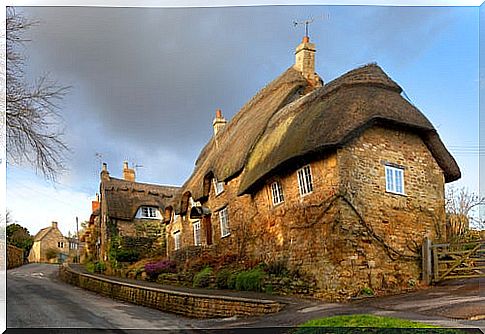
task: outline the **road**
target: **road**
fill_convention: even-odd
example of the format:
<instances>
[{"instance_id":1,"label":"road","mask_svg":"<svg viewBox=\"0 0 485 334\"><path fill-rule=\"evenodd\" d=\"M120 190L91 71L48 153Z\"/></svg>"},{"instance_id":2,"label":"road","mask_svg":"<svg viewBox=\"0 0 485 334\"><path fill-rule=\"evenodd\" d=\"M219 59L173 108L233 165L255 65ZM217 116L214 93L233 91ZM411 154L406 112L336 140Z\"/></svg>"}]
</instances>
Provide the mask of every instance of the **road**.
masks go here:
<instances>
[{"instance_id":1,"label":"road","mask_svg":"<svg viewBox=\"0 0 485 334\"><path fill-rule=\"evenodd\" d=\"M7 271L7 328L23 327L34 328L57 328L61 327L66 328L133 329L166 329L191 328L190 319L127 303L112 300L70 285L60 281L57 277L58 266L46 264L30 264L11 270Z\"/></svg>"}]
</instances>

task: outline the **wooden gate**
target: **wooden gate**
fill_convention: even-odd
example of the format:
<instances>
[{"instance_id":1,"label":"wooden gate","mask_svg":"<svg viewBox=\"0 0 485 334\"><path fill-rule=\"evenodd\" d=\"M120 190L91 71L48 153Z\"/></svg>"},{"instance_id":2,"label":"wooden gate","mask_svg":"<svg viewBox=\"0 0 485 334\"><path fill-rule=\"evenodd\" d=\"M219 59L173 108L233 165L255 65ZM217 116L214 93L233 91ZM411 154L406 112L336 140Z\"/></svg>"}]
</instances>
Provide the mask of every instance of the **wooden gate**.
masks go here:
<instances>
[{"instance_id":1,"label":"wooden gate","mask_svg":"<svg viewBox=\"0 0 485 334\"><path fill-rule=\"evenodd\" d=\"M429 250L425 254L423 246L423 278L429 282L437 283L444 280L455 279L481 277L485 277L485 240L480 240L476 241L439 244L433 244L429 243L427 247ZM428 270L428 275L425 274Z\"/></svg>"}]
</instances>

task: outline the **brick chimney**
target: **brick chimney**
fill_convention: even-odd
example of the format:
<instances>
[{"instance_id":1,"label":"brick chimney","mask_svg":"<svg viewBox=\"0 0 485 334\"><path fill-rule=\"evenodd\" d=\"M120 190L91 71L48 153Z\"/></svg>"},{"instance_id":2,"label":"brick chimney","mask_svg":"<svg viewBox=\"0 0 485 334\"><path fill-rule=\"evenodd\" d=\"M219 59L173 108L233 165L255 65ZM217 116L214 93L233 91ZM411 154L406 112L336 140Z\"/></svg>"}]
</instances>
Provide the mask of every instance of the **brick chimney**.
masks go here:
<instances>
[{"instance_id":1,"label":"brick chimney","mask_svg":"<svg viewBox=\"0 0 485 334\"><path fill-rule=\"evenodd\" d=\"M125 161L123 163L123 179L128 181L135 182L135 170L128 167L128 163L129 162Z\"/></svg>"},{"instance_id":2,"label":"brick chimney","mask_svg":"<svg viewBox=\"0 0 485 334\"><path fill-rule=\"evenodd\" d=\"M110 177L109 178L109 173L107 169L107 165L108 164L104 163L102 165L102 170L100 174L101 181L102 180L109 181Z\"/></svg>"},{"instance_id":3,"label":"brick chimney","mask_svg":"<svg viewBox=\"0 0 485 334\"><path fill-rule=\"evenodd\" d=\"M216 136L218 132L224 128L227 123L227 121L222 115L222 111L219 109L216 110L216 115L213 121L214 136Z\"/></svg>"},{"instance_id":4,"label":"brick chimney","mask_svg":"<svg viewBox=\"0 0 485 334\"><path fill-rule=\"evenodd\" d=\"M297 46L295 53L295 61L294 68L302 73L303 76L314 86L321 86L322 82L320 77L315 73L315 55L316 49L314 43L310 43L310 39L308 36L304 36L301 44Z\"/></svg>"},{"instance_id":5,"label":"brick chimney","mask_svg":"<svg viewBox=\"0 0 485 334\"><path fill-rule=\"evenodd\" d=\"M96 200L92 201L92 212L96 211L100 206L99 195L97 192L96 196Z\"/></svg>"}]
</instances>

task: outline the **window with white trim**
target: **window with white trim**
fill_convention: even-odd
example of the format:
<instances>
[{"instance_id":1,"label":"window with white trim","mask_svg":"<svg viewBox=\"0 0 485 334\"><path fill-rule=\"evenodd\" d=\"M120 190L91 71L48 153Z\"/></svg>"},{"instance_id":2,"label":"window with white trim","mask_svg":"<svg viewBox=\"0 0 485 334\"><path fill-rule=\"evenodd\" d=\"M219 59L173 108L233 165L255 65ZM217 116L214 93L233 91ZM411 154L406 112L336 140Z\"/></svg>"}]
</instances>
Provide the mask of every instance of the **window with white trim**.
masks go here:
<instances>
[{"instance_id":1,"label":"window with white trim","mask_svg":"<svg viewBox=\"0 0 485 334\"><path fill-rule=\"evenodd\" d=\"M213 178L213 182L215 194L216 196L220 194L224 191L224 182L220 182L215 178Z\"/></svg>"},{"instance_id":2,"label":"window with white trim","mask_svg":"<svg viewBox=\"0 0 485 334\"><path fill-rule=\"evenodd\" d=\"M200 246L201 244L201 234L200 225L200 221L195 221L197 222L193 222L194 241L194 243L195 246Z\"/></svg>"},{"instance_id":3,"label":"window with white trim","mask_svg":"<svg viewBox=\"0 0 485 334\"><path fill-rule=\"evenodd\" d=\"M386 191L389 192L399 194L405 194L404 191L404 170L405 169L387 165L385 166L386 186Z\"/></svg>"},{"instance_id":4,"label":"window with white trim","mask_svg":"<svg viewBox=\"0 0 485 334\"><path fill-rule=\"evenodd\" d=\"M312 177L310 165L306 165L297 171L298 181L299 191L301 196L307 195L313 191Z\"/></svg>"},{"instance_id":5,"label":"window with white trim","mask_svg":"<svg viewBox=\"0 0 485 334\"><path fill-rule=\"evenodd\" d=\"M173 233L174 243L174 248L175 250L179 250L181 247L181 235L179 230L178 230Z\"/></svg>"},{"instance_id":6,"label":"window with white trim","mask_svg":"<svg viewBox=\"0 0 485 334\"><path fill-rule=\"evenodd\" d=\"M275 206L283 202L284 202L284 197L282 187L280 182L278 181L276 181L271 184L272 201L274 206Z\"/></svg>"},{"instance_id":7,"label":"window with white trim","mask_svg":"<svg viewBox=\"0 0 485 334\"><path fill-rule=\"evenodd\" d=\"M141 206L138 210L136 215L135 218L142 219L160 219L162 218L158 208L157 207L145 206Z\"/></svg>"},{"instance_id":8,"label":"window with white trim","mask_svg":"<svg viewBox=\"0 0 485 334\"><path fill-rule=\"evenodd\" d=\"M219 217L221 232L221 237L225 237L229 235L230 235L230 231L228 221L228 212L227 207L226 207L219 211Z\"/></svg>"}]
</instances>

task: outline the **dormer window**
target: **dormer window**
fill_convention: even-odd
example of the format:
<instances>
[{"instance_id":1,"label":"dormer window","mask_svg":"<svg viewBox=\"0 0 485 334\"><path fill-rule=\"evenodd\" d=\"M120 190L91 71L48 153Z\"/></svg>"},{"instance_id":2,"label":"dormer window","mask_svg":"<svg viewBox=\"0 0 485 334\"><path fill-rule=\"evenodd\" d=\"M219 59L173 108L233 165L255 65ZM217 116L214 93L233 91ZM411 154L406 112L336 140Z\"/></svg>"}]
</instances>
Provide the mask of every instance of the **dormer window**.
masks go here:
<instances>
[{"instance_id":1,"label":"dormer window","mask_svg":"<svg viewBox=\"0 0 485 334\"><path fill-rule=\"evenodd\" d=\"M158 208L157 207L147 206L141 206L138 210L136 215L135 218L142 219L162 219L161 215Z\"/></svg>"},{"instance_id":2,"label":"dormer window","mask_svg":"<svg viewBox=\"0 0 485 334\"><path fill-rule=\"evenodd\" d=\"M217 196L223 192L224 190L224 182L219 182L215 177L213 180L215 195Z\"/></svg>"}]
</instances>

